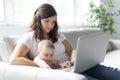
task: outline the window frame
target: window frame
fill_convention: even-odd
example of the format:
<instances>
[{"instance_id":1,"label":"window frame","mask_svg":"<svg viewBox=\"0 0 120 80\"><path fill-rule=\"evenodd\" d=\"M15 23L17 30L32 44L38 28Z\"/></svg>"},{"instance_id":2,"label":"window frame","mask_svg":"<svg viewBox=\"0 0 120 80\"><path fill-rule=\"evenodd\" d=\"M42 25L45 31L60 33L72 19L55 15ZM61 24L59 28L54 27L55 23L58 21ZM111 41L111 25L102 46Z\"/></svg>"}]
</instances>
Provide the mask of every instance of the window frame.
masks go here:
<instances>
[{"instance_id":1,"label":"window frame","mask_svg":"<svg viewBox=\"0 0 120 80\"><path fill-rule=\"evenodd\" d=\"M4 0L2 0L2 4L3 3L2 5L3 9L1 11L3 10L3 12L2 14L4 14L0 16L4 16L2 21L2 19L1 18L0 23L6 22L5 21L5 13L4 4Z\"/></svg>"},{"instance_id":2,"label":"window frame","mask_svg":"<svg viewBox=\"0 0 120 80\"><path fill-rule=\"evenodd\" d=\"M14 12L13 0L4 0L4 11L5 19L3 20L5 20L4 24L8 25L12 25L13 23L13 19L14 15L13 10Z\"/></svg>"}]
</instances>

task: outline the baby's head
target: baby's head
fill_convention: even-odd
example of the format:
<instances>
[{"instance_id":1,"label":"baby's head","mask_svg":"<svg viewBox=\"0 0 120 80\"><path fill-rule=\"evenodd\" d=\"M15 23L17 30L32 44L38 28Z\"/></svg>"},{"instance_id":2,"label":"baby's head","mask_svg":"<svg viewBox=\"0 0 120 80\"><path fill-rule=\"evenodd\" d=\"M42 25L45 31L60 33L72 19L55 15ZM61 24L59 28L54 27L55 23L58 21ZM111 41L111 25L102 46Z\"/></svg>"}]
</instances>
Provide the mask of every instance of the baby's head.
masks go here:
<instances>
[{"instance_id":1,"label":"baby's head","mask_svg":"<svg viewBox=\"0 0 120 80\"><path fill-rule=\"evenodd\" d=\"M37 53L39 57L45 60L51 60L54 53L55 48L53 44L50 40L41 40L38 45L38 48Z\"/></svg>"}]
</instances>

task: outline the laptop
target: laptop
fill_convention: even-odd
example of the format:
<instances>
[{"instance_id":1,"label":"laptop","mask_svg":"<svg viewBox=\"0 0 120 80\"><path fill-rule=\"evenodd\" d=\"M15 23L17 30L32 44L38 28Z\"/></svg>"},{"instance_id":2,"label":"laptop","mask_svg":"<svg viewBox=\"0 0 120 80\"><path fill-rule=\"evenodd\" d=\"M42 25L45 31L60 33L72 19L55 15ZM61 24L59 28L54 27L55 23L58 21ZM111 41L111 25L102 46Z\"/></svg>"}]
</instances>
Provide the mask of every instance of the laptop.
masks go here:
<instances>
[{"instance_id":1,"label":"laptop","mask_svg":"<svg viewBox=\"0 0 120 80\"><path fill-rule=\"evenodd\" d=\"M73 72L77 73L81 73L102 62L103 60L104 62L104 59L106 52L108 44L108 42L110 38L110 32L108 31L101 31L101 32L90 34L80 37L79 37L77 41L76 53L75 57L76 55L74 66L68 68L62 69L65 71Z\"/></svg>"}]
</instances>

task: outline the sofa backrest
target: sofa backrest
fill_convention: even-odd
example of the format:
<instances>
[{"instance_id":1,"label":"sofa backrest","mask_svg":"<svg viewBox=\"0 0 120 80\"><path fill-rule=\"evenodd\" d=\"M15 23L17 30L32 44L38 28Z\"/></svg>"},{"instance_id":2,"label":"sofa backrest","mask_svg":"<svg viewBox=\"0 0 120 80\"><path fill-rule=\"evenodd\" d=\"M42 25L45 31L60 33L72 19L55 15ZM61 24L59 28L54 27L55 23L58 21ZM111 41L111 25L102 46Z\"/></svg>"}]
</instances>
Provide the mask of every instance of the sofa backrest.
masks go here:
<instances>
[{"instance_id":1,"label":"sofa backrest","mask_svg":"<svg viewBox=\"0 0 120 80\"><path fill-rule=\"evenodd\" d=\"M9 58L10 58L11 54L17 43L22 36L21 35L19 36L5 36L0 38L0 56L2 61L8 62Z\"/></svg>"},{"instance_id":2,"label":"sofa backrest","mask_svg":"<svg viewBox=\"0 0 120 80\"><path fill-rule=\"evenodd\" d=\"M11 54L17 43L22 36L20 35L18 36L8 36L10 37L6 36L0 38L0 61L8 62L9 58L10 58ZM68 40L75 49L76 47L77 38L80 36L82 36L93 33L101 31L98 29L76 29L78 30L74 29L76 30L62 30L61 32L66 36Z\"/></svg>"},{"instance_id":3,"label":"sofa backrest","mask_svg":"<svg viewBox=\"0 0 120 80\"><path fill-rule=\"evenodd\" d=\"M90 34L98 32L100 32L100 29L95 29L85 28L87 29L83 29L71 30L65 30L61 32L66 36L68 40L71 44L73 48L76 48L77 41L78 37Z\"/></svg>"}]
</instances>

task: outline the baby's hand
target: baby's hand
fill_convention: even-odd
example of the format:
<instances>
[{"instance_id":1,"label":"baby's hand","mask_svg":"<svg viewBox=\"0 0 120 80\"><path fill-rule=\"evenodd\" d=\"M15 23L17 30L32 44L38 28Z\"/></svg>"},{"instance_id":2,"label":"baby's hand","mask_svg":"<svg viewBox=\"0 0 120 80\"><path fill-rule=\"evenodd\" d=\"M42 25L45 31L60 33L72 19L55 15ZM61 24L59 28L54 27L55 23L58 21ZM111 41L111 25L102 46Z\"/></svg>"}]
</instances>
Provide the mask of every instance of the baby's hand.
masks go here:
<instances>
[{"instance_id":1,"label":"baby's hand","mask_svg":"<svg viewBox=\"0 0 120 80\"><path fill-rule=\"evenodd\" d=\"M43 60L38 57L35 57L33 61L40 67L43 68L51 69L51 67Z\"/></svg>"},{"instance_id":2,"label":"baby's hand","mask_svg":"<svg viewBox=\"0 0 120 80\"><path fill-rule=\"evenodd\" d=\"M44 64L39 67L44 68L51 69L51 67L49 66L50 65Z\"/></svg>"}]
</instances>

